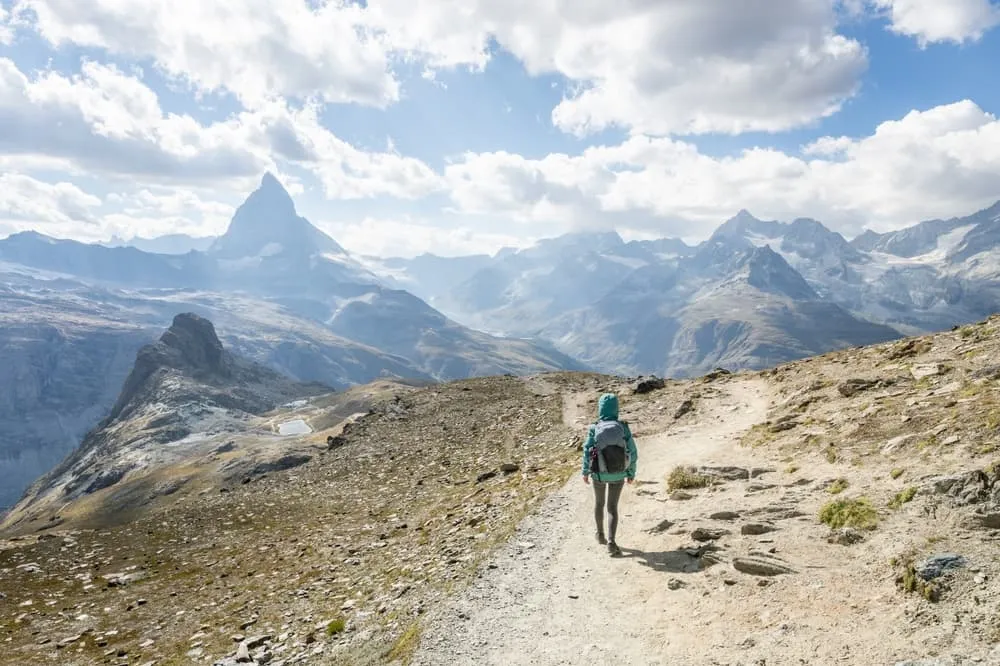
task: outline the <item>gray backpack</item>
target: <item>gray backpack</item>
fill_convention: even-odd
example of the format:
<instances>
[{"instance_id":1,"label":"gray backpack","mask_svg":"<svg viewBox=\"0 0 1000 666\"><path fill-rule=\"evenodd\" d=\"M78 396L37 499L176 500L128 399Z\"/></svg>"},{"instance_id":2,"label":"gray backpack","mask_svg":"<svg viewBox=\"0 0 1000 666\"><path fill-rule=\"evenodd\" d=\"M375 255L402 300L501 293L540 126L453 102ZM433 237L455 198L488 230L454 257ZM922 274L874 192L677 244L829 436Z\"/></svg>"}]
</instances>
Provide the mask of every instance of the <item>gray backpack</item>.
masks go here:
<instances>
[{"instance_id":1,"label":"gray backpack","mask_svg":"<svg viewBox=\"0 0 1000 666\"><path fill-rule=\"evenodd\" d=\"M626 472L630 463L630 458L627 448L627 432L625 426L617 420L608 421L601 420L594 424L594 459L590 468L594 471L593 462L597 462L597 472L614 474Z\"/></svg>"}]
</instances>

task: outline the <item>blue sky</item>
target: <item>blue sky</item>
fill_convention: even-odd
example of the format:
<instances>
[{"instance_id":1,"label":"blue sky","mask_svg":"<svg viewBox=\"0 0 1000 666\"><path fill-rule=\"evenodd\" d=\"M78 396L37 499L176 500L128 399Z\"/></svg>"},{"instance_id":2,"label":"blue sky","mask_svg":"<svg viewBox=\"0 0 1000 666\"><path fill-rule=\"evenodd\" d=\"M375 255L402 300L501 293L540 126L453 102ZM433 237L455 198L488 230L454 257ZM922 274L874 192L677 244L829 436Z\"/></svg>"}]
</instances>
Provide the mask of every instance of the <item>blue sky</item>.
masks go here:
<instances>
[{"instance_id":1,"label":"blue sky","mask_svg":"<svg viewBox=\"0 0 1000 666\"><path fill-rule=\"evenodd\" d=\"M226 0L0 0L0 235L24 229L85 240L170 233L217 234L266 169L275 173L290 189L302 213L357 252L397 255L488 251L578 229L616 229L627 237L679 236L696 241L742 207L768 218L816 217L850 237L866 228L888 230L929 218L972 213L1000 198L1000 93L993 63L1000 62L1000 6L991 0L754 0L732 3L546 0L500 7L485 0L382 0L355 7L320 2L248 0L235 12Z\"/></svg>"}]
</instances>

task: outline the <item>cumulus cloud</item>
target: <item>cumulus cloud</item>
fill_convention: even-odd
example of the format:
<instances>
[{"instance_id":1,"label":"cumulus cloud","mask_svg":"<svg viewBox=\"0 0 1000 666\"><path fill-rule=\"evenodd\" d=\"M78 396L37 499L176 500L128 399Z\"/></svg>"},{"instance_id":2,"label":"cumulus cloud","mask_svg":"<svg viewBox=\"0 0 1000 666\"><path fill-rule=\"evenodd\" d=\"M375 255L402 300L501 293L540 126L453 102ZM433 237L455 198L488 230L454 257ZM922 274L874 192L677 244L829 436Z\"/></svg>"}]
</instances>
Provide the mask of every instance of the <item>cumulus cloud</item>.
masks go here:
<instances>
[{"instance_id":1,"label":"cumulus cloud","mask_svg":"<svg viewBox=\"0 0 1000 666\"><path fill-rule=\"evenodd\" d=\"M23 156L36 164L47 161L57 168L134 177L192 182L254 176L271 163L265 156L247 148L240 138L238 125L231 121L204 126L190 116L162 113L155 93L139 80L111 66L85 60L78 75L67 76L51 71L42 72L32 79L23 74L11 60L0 57L0 127L0 150L7 155Z\"/></svg>"},{"instance_id":2,"label":"cumulus cloud","mask_svg":"<svg viewBox=\"0 0 1000 666\"><path fill-rule=\"evenodd\" d=\"M489 56L488 45L491 38L522 61L530 74L558 73L578 85L552 112L552 120L562 129L582 136L614 125L649 134L718 132L775 131L794 127L833 113L856 89L858 80L868 64L863 45L836 32L837 14L832 0L744 0L733 2L623 0L614 4L598 0L518 0L500 3L489 0L369 0L370 19L385 30L394 47L423 55L435 66L483 66Z\"/></svg>"},{"instance_id":3,"label":"cumulus cloud","mask_svg":"<svg viewBox=\"0 0 1000 666\"><path fill-rule=\"evenodd\" d=\"M650 134L784 130L829 115L854 93L868 62L863 45L837 32L837 14L834 0L743 0L732 2L622 0L614 4L601 0L371 0L365 3L251 0L235 4L226 0L16 0L15 11L52 45L70 44L102 48L111 53L153 60L160 69L205 91L229 90L252 109L277 96L383 106L400 99L400 85L390 66L397 57L422 61L428 77L438 68L487 66L494 42L517 57L531 74L560 73L574 84L574 91L552 111L552 121L565 131L583 135L613 126Z\"/></svg>"},{"instance_id":4,"label":"cumulus cloud","mask_svg":"<svg viewBox=\"0 0 1000 666\"><path fill-rule=\"evenodd\" d=\"M83 191L75 185L67 182L47 183L23 174L3 173L0 177L0 235L30 229L36 229L45 233L57 235L70 231L77 233L91 229L95 231L98 224L95 210L101 206L101 199Z\"/></svg>"},{"instance_id":5,"label":"cumulus cloud","mask_svg":"<svg viewBox=\"0 0 1000 666\"><path fill-rule=\"evenodd\" d=\"M1000 6L993 0L872 0L875 7L888 15L891 31L913 37L923 46L936 42L951 42L960 43L979 40L984 33L1000 24Z\"/></svg>"},{"instance_id":6,"label":"cumulus cloud","mask_svg":"<svg viewBox=\"0 0 1000 666\"><path fill-rule=\"evenodd\" d=\"M72 45L101 48L118 55L152 59L162 72L187 82L200 91L230 91L249 107L275 96L302 98L318 97L330 102L357 102L381 107L399 98L398 84L390 71L386 46L364 24L364 11L359 5L337 2L242 0L236 3L224 0L15 0L13 12L32 24L40 35L53 46Z\"/></svg>"},{"instance_id":7,"label":"cumulus cloud","mask_svg":"<svg viewBox=\"0 0 1000 666\"><path fill-rule=\"evenodd\" d=\"M457 210L484 215L497 209L524 223L559 218L572 225L580 215L588 226L624 226L693 238L704 238L723 220L743 207L760 216L789 219L800 216L816 217L850 236L865 227L881 230L897 228L928 218L953 215L989 205L1000 196L995 176L1000 170L1000 121L968 100L909 114L900 120L882 123L872 135L863 138L827 137L804 147L800 156L766 148L753 148L734 156L718 158L701 154L693 144L667 138L632 136L619 145L590 147L577 156L549 155L537 161L506 153L469 154L445 171Z\"/></svg>"},{"instance_id":8,"label":"cumulus cloud","mask_svg":"<svg viewBox=\"0 0 1000 666\"><path fill-rule=\"evenodd\" d=\"M356 149L321 125L314 104L296 110L283 101L268 101L255 110L243 112L207 125L189 115L163 112L157 95L137 76L125 73L113 66L84 60L79 74L71 76L47 70L30 79L10 59L0 58L0 149L9 163L14 155L34 167L47 166L157 184L179 184L207 188L222 184L242 191L253 186L263 170L278 171L280 163L296 163L316 173L330 197L359 198L383 195L412 198L438 186L434 172L421 162L392 152L370 153Z\"/></svg>"},{"instance_id":9,"label":"cumulus cloud","mask_svg":"<svg viewBox=\"0 0 1000 666\"><path fill-rule=\"evenodd\" d=\"M357 254L385 257L412 257L425 253L431 253L441 256L464 256L472 254L493 254L500 246L523 247L531 244L535 238L510 233L483 231L482 227L474 222L467 225L442 225L404 215L393 219L365 218L360 221L336 222L323 222L318 225L334 237L346 249Z\"/></svg>"},{"instance_id":10,"label":"cumulus cloud","mask_svg":"<svg viewBox=\"0 0 1000 666\"><path fill-rule=\"evenodd\" d=\"M198 237L224 234L236 207L230 203L204 199L190 190L155 188L143 188L135 191L113 193L106 198L107 204L115 206L115 210L103 216L101 222L104 236L114 235L128 239L135 235L148 238L177 233L186 234Z\"/></svg>"},{"instance_id":11,"label":"cumulus cloud","mask_svg":"<svg viewBox=\"0 0 1000 666\"><path fill-rule=\"evenodd\" d=\"M12 17L9 11L4 6L0 5L0 45L12 43L14 31L11 25Z\"/></svg>"}]
</instances>

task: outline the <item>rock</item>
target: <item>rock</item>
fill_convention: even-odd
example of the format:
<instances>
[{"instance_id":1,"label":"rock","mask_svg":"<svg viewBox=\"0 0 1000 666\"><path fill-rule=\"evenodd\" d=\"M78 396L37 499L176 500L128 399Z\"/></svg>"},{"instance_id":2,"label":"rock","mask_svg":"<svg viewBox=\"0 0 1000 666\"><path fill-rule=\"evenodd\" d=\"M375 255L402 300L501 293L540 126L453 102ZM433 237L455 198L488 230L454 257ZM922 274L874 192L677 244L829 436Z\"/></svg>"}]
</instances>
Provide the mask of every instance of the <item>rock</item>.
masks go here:
<instances>
[{"instance_id":1,"label":"rock","mask_svg":"<svg viewBox=\"0 0 1000 666\"><path fill-rule=\"evenodd\" d=\"M488 480L497 477L497 471L487 471L489 472L484 472L478 475L476 479L476 484L481 483Z\"/></svg>"},{"instance_id":2,"label":"rock","mask_svg":"<svg viewBox=\"0 0 1000 666\"><path fill-rule=\"evenodd\" d=\"M952 553L942 553L928 558L914 565L914 570L923 580L927 581L932 580L941 576L948 571L965 567L967 563L965 558L960 555Z\"/></svg>"},{"instance_id":3,"label":"rock","mask_svg":"<svg viewBox=\"0 0 1000 666\"><path fill-rule=\"evenodd\" d=\"M728 521L736 520L740 517L739 513L731 511L720 511L722 512L717 512L710 515L709 518L713 520Z\"/></svg>"},{"instance_id":4,"label":"rock","mask_svg":"<svg viewBox=\"0 0 1000 666\"><path fill-rule=\"evenodd\" d=\"M693 411L694 407L694 402L690 399L685 399L678 407L672 417L676 420L681 418L692 411Z\"/></svg>"},{"instance_id":5,"label":"rock","mask_svg":"<svg viewBox=\"0 0 1000 666\"><path fill-rule=\"evenodd\" d=\"M272 637L270 634L265 634L257 636L247 639L245 642L248 649L253 650L261 646L270 641L271 641Z\"/></svg>"},{"instance_id":6,"label":"rock","mask_svg":"<svg viewBox=\"0 0 1000 666\"><path fill-rule=\"evenodd\" d=\"M775 531L777 528L770 525L759 523L749 523L741 526L741 535L751 535L753 536L760 535Z\"/></svg>"},{"instance_id":7,"label":"rock","mask_svg":"<svg viewBox=\"0 0 1000 666\"><path fill-rule=\"evenodd\" d=\"M952 435L941 441L942 445L949 446L959 443L961 438L957 435Z\"/></svg>"},{"instance_id":8,"label":"rock","mask_svg":"<svg viewBox=\"0 0 1000 666\"><path fill-rule=\"evenodd\" d=\"M776 487L774 484L754 483L748 485L746 489L747 493L760 492L772 489Z\"/></svg>"},{"instance_id":9,"label":"rock","mask_svg":"<svg viewBox=\"0 0 1000 666\"><path fill-rule=\"evenodd\" d=\"M694 495L685 491L679 490L674 492L670 495L670 499L676 501L682 501L694 499Z\"/></svg>"},{"instance_id":10,"label":"rock","mask_svg":"<svg viewBox=\"0 0 1000 666\"><path fill-rule=\"evenodd\" d=\"M976 515L974 517L979 526L988 529L1000 529L1000 513L989 513Z\"/></svg>"},{"instance_id":11,"label":"rock","mask_svg":"<svg viewBox=\"0 0 1000 666\"><path fill-rule=\"evenodd\" d=\"M653 376L654 377L642 378L633 386L633 394L644 394L665 388L666 384L664 379Z\"/></svg>"},{"instance_id":12,"label":"rock","mask_svg":"<svg viewBox=\"0 0 1000 666\"><path fill-rule=\"evenodd\" d=\"M668 589L675 591L680 589L686 586L684 582L679 579L675 578L668 579L667 585Z\"/></svg>"},{"instance_id":13,"label":"rock","mask_svg":"<svg viewBox=\"0 0 1000 666\"><path fill-rule=\"evenodd\" d=\"M736 570L750 575L761 576L772 576L796 573L793 569L780 560L766 555L752 553L748 556L733 558L733 566Z\"/></svg>"},{"instance_id":14,"label":"rock","mask_svg":"<svg viewBox=\"0 0 1000 666\"><path fill-rule=\"evenodd\" d=\"M749 478L754 479L758 478L762 475L772 473L776 471L774 468L751 468L749 474Z\"/></svg>"},{"instance_id":15,"label":"rock","mask_svg":"<svg viewBox=\"0 0 1000 666\"><path fill-rule=\"evenodd\" d=\"M74 636L68 637L57 642L56 645L57 649L62 649L66 647L79 641L82 637L82 635L78 635Z\"/></svg>"},{"instance_id":16,"label":"rock","mask_svg":"<svg viewBox=\"0 0 1000 666\"><path fill-rule=\"evenodd\" d=\"M988 379L993 380L1000 379L1000 365L988 365L973 372L972 377L976 379Z\"/></svg>"},{"instance_id":17,"label":"rock","mask_svg":"<svg viewBox=\"0 0 1000 666\"><path fill-rule=\"evenodd\" d=\"M873 380L857 378L849 379L837 386L838 392L844 397L850 397L860 392L868 390L876 386L877 382Z\"/></svg>"},{"instance_id":18,"label":"rock","mask_svg":"<svg viewBox=\"0 0 1000 666\"><path fill-rule=\"evenodd\" d=\"M100 576L106 581L107 587L122 587L134 582L138 581L144 578L146 575L141 572L132 572L128 573L122 572L117 573L111 573Z\"/></svg>"},{"instance_id":19,"label":"rock","mask_svg":"<svg viewBox=\"0 0 1000 666\"><path fill-rule=\"evenodd\" d=\"M249 649L245 641L239 644L239 645L235 654L235 661L238 663L248 663L253 661L250 654Z\"/></svg>"},{"instance_id":20,"label":"rock","mask_svg":"<svg viewBox=\"0 0 1000 666\"><path fill-rule=\"evenodd\" d=\"M859 530L848 527L835 530L827 537L827 542L829 543L847 546L859 543L864 540L864 535Z\"/></svg>"},{"instance_id":21,"label":"rock","mask_svg":"<svg viewBox=\"0 0 1000 666\"><path fill-rule=\"evenodd\" d=\"M751 478L750 470L741 467L729 466L699 466L697 467L687 467L686 470L692 473L724 480L728 481L747 480Z\"/></svg>"},{"instance_id":22,"label":"rock","mask_svg":"<svg viewBox=\"0 0 1000 666\"><path fill-rule=\"evenodd\" d=\"M920 436L911 432L910 434L900 435L889 440L883 447L881 452L884 456L892 453L906 444L911 441L916 439Z\"/></svg>"},{"instance_id":23,"label":"rock","mask_svg":"<svg viewBox=\"0 0 1000 666\"><path fill-rule=\"evenodd\" d=\"M731 533L727 530L714 528L697 528L691 532L691 538L699 542L704 542L717 540Z\"/></svg>"},{"instance_id":24,"label":"rock","mask_svg":"<svg viewBox=\"0 0 1000 666\"><path fill-rule=\"evenodd\" d=\"M980 469L953 475L935 477L929 480L921 489L922 493L944 495L950 497L956 506L964 506L985 503L998 499L996 496L1000 488L997 484L1000 470L988 474Z\"/></svg>"},{"instance_id":25,"label":"rock","mask_svg":"<svg viewBox=\"0 0 1000 666\"><path fill-rule=\"evenodd\" d=\"M517 463L505 463L500 466L500 471L505 474L510 474L519 471L520 467Z\"/></svg>"},{"instance_id":26,"label":"rock","mask_svg":"<svg viewBox=\"0 0 1000 666\"><path fill-rule=\"evenodd\" d=\"M931 363L929 364L918 364L911 367L910 370L911 374L915 380L919 380L930 377L939 375L944 372L944 368L943 364L937 363Z\"/></svg>"},{"instance_id":27,"label":"rock","mask_svg":"<svg viewBox=\"0 0 1000 666\"><path fill-rule=\"evenodd\" d=\"M732 374L729 370L722 368L716 368L711 372L705 375L703 379L708 382L711 382L722 378L728 376Z\"/></svg>"},{"instance_id":28,"label":"rock","mask_svg":"<svg viewBox=\"0 0 1000 666\"><path fill-rule=\"evenodd\" d=\"M294 468L302 465L311 461L312 457L305 454L288 454L273 460L259 463L252 468L249 473L250 476L258 476L269 473L282 471Z\"/></svg>"},{"instance_id":29,"label":"rock","mask_svg":"<svg viewBox=\"0 0 1000 666\"><path fill-rule=\"evenodd\" d=\"M769 432L774 433L779 433L794 429L800 425L798 421L793 419L778 421L769 427Z\"/></svg>"},{"instance_id":30,"label":"rock","mask_svg":"<svg viewBox=\"0 0 1000 666\"><path fill-rule=\"evenodd\" d=\"M655 534L659 534L664 532L674 525L675 523L668 519L663 519L655 526L647 530L646 529L647 533Z\"/></svg>"}]
</instances>

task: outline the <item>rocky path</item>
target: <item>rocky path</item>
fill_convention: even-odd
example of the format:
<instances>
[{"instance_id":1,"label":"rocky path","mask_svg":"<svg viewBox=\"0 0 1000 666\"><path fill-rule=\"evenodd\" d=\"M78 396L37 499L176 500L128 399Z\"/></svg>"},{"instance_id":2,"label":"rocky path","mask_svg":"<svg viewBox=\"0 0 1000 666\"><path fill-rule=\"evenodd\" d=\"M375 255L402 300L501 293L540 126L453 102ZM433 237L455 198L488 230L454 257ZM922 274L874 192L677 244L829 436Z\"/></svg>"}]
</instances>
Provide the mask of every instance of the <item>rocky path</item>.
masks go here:
<instances>
[{"instance_id":1,"label":"rocky path","mask_svg":"<svg viewBox=\"0 0 1000 666\"><path fill-rule=\"evenodd\" d=\"M766 416L768 401L766 384L756 380L732 382L705 396L691 425L675 427L661 434L639 438L638 481L623 492L618 541L625 556L613 559L594 537L591 488L576 475L522 524L513 539L495 555L472 586L432 617L413 663L421 666L464 664L531 664L542 666L561 664L644 664L709 663L693 658L711 637L693 627L685 601L685 578L705 568L703 553L685 548L665 548L667 532L679 511L686 514L718 511L711 496L686 502L666 501L663 479L678 464L721 465L749 464L748 451L738 448L739 435ZM591 417L569 403L565 414L570 423L583 429Z\"/></svg>"}]
</instances>

